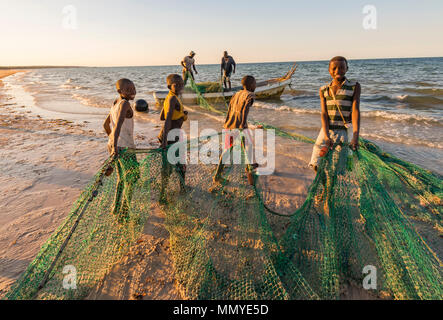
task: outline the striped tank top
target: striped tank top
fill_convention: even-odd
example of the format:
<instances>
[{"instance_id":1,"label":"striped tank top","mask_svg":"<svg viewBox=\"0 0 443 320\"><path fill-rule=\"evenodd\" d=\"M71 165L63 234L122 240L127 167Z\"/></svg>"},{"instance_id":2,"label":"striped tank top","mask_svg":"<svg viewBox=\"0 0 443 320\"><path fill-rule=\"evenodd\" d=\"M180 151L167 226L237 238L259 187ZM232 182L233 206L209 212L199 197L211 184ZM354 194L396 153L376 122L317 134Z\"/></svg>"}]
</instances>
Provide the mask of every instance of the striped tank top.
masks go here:
<instances>
[{"instance_id":1,"label":"striped tank top","mask_svg":"<svg viewBox=\"0 0 443 320\"><path fill-rule=\"evenodd\" d=\"M357 82L353 82L345 79L340 89L338 89L335 95L335 101L329 90L333 82L320 88L325 98L328 111L329 121L329 127L331 130L338 129L346 129L345 125L343 121L344 118L347 124L352 124L352 108L353 100L355 89ZM343 116L342 117L337 107L336 103L337 103Z\"/></svg>"}]
</instances>

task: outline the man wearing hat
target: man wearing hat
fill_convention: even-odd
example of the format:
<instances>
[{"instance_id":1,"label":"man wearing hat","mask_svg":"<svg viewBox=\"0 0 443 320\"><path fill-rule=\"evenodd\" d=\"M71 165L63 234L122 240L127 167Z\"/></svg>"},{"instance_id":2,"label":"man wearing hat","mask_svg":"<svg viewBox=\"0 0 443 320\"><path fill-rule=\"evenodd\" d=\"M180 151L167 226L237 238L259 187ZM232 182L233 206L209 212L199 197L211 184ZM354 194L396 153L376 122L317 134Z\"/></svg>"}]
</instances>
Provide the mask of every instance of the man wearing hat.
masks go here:
<instances>
[{"instance_id":1,"label":"man wearing hat","mask_svg":"<svg viewBox=\"0 0 443 320\"><path fill-rule=\"evenodd\" d=\"M188 72L189 72L193 80L195 79L194 76L192 69L193 68L196 74L198 74L197 69L196 71L194 56L195 56L195 52L193 51L191 51L189 55L185 57L184 58L181 62L181 64L183 67L183 74L184 84L186 85L188 78Z\"/></svg>"}]
</instances>

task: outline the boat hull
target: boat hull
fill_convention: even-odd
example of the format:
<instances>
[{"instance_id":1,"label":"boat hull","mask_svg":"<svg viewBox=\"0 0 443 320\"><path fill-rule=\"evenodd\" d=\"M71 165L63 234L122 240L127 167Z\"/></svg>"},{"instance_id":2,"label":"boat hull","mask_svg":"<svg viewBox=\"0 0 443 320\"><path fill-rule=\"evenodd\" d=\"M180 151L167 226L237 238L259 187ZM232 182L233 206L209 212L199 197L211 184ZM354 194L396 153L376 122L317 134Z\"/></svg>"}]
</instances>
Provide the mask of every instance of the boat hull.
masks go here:
<instances>
[{"instance_id":1,"label":"boat hull","mask_svg":"<svg viewBox=\"0 0 443 320\"><path fill-rule=\"evenodd\" d=\"M291 78L283 81L268 81L263 85L258 84L255 92L256 98L261 100L270 99L275 99L280 97L284 91L287 86L291 83ZM235 90L227 92L206 93L202 94L203 98L209 102L215 103L224 101L229 102L232 97L239 90ZM193 105L198 104L198 95L195 93L184 93L181 95L181 99L184 104L191 104ZM153 93L157 105L162 106L165 100L168 93L167 91L157 91Z\"/></svg>"}]
</instances>

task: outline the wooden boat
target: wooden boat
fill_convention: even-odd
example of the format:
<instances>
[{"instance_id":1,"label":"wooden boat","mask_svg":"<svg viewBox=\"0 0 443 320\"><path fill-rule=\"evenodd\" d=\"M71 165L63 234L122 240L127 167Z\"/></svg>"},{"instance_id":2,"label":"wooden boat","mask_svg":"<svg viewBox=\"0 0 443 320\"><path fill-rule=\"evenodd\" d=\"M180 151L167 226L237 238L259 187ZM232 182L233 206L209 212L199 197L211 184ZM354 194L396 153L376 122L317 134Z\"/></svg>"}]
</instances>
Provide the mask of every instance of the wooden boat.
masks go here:
<instances>
[{"instance_id":1,"label":"wooden boat","mask_svg":"<svg viewBox=\"0 0 443 320\"><path fill-rule=\"evenodd\" d=\"M256 98L262 100L279 98L282 94L287 86L291 84L293 75L295 72L297 67L295 63L292 68L281 78L267 80L257 83L257 87L255 92ZM229 91L214 92L202 93L203 98L210 102L223 102L223 100L229 102L234 94L243 88L239 86L233 88ZM198 104L198 95L189 89L184 91L181 96L182 103L190 105L193 104ZM167 95L168 95L168 91L155 91L153 95L156 101L157 105L162 106Z\"/></svg>"}]
</instances>

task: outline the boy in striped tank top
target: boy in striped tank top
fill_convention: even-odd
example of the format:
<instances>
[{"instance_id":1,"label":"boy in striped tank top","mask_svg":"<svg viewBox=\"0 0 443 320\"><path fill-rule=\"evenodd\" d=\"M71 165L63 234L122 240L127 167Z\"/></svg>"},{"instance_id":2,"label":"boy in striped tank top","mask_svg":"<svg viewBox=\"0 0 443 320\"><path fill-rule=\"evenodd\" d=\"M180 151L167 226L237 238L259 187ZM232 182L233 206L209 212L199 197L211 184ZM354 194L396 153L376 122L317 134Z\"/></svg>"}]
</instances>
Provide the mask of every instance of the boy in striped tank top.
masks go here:
<instances>
[{"instance_id":1,"label":"boy in striped tank top","mask_svg":"<svg viewBox=\"0 0 443 320\"><path fill-rule=\"evenodd\" d=\"M318 167L321 156L324 156L324 148L331 149L335 144L348 142L348 134L351 129L353 134L350 145L353 150L358 149L358 144L360 124L360 113L359 109L360 101L361 88L359 83L348 80L345 75L348 70L348 62L343 56L338 56L331 59L329 63L329 72L332 78L332 82L320 88L321 114L322 127L315 144L309 166L316 171Z\"/></svg>"}]
</instances>

